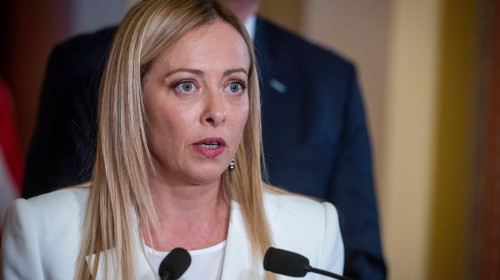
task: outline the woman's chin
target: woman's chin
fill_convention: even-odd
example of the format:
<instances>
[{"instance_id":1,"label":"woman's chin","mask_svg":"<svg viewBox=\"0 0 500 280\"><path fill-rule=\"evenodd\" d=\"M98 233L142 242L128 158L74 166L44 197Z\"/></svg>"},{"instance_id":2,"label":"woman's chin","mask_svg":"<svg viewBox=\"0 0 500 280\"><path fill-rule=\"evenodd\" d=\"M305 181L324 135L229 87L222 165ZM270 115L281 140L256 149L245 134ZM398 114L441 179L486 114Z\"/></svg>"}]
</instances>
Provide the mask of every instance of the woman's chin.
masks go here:
<instances>
[{"instance_id":1,"label":"woman's chin","mask_svg":"<svg viewBox=\"0 0 500 280\"><path fill-rule=\"evenodd\" d=\"M203 184L210 184L215 182L219 182L221 177L223 173L227 168L221 168L220 166L216 166L206 167L207 166L200 168L195 168L185 173L185 175L192 184L200 185Z\"/></svg>"}]
</instances>

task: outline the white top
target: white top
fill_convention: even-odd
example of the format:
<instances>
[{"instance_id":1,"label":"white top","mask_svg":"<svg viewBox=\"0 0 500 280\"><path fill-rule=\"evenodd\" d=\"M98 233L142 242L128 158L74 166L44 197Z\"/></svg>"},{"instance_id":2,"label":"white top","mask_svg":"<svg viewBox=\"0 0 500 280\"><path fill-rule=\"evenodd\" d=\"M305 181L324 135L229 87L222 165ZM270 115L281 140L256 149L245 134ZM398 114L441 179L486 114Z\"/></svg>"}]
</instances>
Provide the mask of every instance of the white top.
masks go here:
<instances>
[{"instance_id":1,"label":"white top","mask_svg":"<svg viewBox=\"0 0 500 280\"><path fill-rule=\"evenodd\" d=\"M224 253L226 245L226 240L209 248L189 251L191 258L191 264L185 273L178 280L206 279L207 280L217 280L221 279L221 274L223 265ZM158 269L163 259L167 256L169 252L160 252L146 246L146 251L147 257L152 267L158 272Z\"/></svg>"}]
</instances>

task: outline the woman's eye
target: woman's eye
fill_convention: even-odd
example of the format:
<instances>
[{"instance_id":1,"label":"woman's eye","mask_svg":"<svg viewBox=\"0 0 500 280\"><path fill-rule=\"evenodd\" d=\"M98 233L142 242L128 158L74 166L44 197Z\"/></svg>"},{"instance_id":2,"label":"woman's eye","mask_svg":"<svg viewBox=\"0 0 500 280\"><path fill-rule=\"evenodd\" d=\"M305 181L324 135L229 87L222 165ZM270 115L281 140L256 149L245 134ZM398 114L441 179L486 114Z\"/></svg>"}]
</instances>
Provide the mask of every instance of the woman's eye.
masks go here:
<instances>
[{"instance_id":1,"label":"woman's eye","mask_svg":"<svg viewBox=\"0 0 500 280\"><path fill-rule=\"evenodd\" d=\"M243 84L239 82L232 82L226 87L226 91L227 90L232 93L237 93L242 92L244 88L245 88Z\"/></svg>"},{"instance_id":2,"label":"woman's eye","mask_svg":"<svg viewBox=\"0 0 500 280\"><path fill-rule=\"evenodd\" d=\"M177 85L175 89L180 92L187 93L194 91L195 87L194 83L191 81L183 81Z\"/></svg>"}]
</instances>

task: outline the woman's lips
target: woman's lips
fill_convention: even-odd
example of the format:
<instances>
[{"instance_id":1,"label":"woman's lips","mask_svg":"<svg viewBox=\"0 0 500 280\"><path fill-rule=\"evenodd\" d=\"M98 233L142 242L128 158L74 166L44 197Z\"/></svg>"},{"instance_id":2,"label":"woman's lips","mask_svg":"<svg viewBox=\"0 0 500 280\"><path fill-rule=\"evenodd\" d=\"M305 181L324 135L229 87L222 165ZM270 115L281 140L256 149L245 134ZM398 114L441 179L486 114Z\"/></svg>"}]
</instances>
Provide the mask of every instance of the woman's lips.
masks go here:
<instances>
[{"instance_id":1,"label":"woman's lips","mask_svg":"<svg viewBox=\"0 0 500 280\"><path fill-rule=\"evenodd\" d=\"M204 156L208 158L213 158L218 156L223 153L226 147L226 144L223 138L207 138L195 143L192 145L195 150L196 151Z\"/></svg>"}]
</instances>

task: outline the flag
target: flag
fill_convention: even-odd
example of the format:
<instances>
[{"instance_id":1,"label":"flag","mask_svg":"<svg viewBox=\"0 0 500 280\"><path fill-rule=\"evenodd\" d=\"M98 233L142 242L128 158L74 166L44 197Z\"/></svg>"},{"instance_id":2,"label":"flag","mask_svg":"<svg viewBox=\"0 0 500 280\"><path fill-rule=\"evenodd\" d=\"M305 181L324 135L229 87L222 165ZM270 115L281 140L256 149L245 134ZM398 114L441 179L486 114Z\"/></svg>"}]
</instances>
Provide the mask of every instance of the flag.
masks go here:
<instances>
[{"instance_id":1,"label":"flag","mask_svg":"<svg viewBox=\"0 0 500 280\"><path fill-rule=\"evenodd\" d=\"M0 77L0 232L1 230L7 209L13 200L20 196L21 191L23 168L23 159L22 154L19 148L19 144L16 132L13 112L7 87L3 80Z\"/></svg>"}]
</instances>

